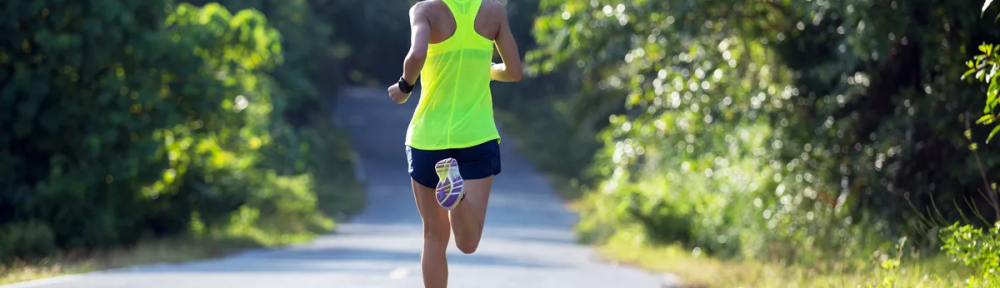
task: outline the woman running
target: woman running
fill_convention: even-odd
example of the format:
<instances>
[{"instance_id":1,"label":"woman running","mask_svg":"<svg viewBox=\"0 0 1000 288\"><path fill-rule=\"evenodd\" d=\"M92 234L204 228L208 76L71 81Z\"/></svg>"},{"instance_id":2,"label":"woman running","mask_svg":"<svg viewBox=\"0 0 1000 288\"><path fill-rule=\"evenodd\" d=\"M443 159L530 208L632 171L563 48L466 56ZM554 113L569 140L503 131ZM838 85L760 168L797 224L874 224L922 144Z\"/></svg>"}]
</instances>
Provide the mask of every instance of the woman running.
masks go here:
<instances>
[{"instance_id":1,"label":"woman running","mask_svg":"<svg viewBox=\"0 0 1000 288\"><path fill-rule=\"evenodd\" d=\"M424 243L421 260L422 272L425 288L446 288L448 277L446 250L453 230L457 247L465 254L475 253L481 239L493 177L502 171L499 147L500 137L494 121L490 81L516 82L521 79L522 71L518 49L508 23L505 7L495 0L429 0L419 2L410 9L411 47L403 65L404 73L398 83L388 88L389 97L400 105L407 100L419 75L423 92L408 128L405 142L413 192L423 224ZM503 64L492 64L494 42L502 60Z\"/></svg>"}]
</instances>

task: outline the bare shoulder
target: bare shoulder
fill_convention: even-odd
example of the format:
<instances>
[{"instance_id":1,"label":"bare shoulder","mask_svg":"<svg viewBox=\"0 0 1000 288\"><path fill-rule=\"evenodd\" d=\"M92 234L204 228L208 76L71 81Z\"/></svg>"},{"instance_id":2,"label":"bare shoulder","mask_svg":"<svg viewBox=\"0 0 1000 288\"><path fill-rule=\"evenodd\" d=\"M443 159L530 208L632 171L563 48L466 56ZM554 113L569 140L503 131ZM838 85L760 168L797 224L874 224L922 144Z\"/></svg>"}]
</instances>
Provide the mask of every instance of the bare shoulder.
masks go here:
<instances>
[{"instance_id":1,"label":"bare shoulder","mask_svg":"<svg viewBox=\"0 0 1000 288\"><path fill-rule=\"evenodd\" d=\"M418 16L422 16L426 15L433 9L438 8L437 6L444 3L439 1L429 0L423 0L425 1L420 1L415 4L411 7L409 12L411 17Z\"/></svg>"},{"instance_id":2,"label":"bare shoulder","mask_svg":"<svg viewBox=\"0 0 1000 288\"><path fill-rule=\"evenodd\" d=\"M448 9L448 4L443 4L445 3L438 0L425 0L421 1L416 3L418 4L413 4L413 7L410 7L410 13L413 13L415 11L430 11L434 9L442 9L440 8Z\"/></svg>"},{"instance_id":3,"label":"bare shoulder","mask_svg":"<svg viewBox=\"0 0 1000 288\"><path fill-rule=\"evenodd\" d=\"M481 6L482 6L483 10L496 17L501 17L506 15L506 11L504 5L495 0L484 0Z\"/></svg>"}]
</instances>

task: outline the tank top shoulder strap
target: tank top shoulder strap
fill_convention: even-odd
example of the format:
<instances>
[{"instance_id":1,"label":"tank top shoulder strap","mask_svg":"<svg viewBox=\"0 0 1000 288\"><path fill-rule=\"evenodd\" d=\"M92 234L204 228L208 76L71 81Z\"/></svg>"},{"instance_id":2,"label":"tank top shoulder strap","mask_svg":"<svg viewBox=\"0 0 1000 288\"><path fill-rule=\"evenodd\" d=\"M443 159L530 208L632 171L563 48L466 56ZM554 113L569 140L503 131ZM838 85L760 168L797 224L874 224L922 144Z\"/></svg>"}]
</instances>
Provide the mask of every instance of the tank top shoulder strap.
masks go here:
<instances>
[{"instance_id":1,"label":"tank top shoulder strap","mask_svg":"<svg viewBox=\"0 0 1000 288\"><path fill-rule=\"evenodd\" d=\"M456 22L457 31L466 31L470 30L474 31L475 20L483 0L441 0L446 3Z\"/></svg>"}]
</instances>

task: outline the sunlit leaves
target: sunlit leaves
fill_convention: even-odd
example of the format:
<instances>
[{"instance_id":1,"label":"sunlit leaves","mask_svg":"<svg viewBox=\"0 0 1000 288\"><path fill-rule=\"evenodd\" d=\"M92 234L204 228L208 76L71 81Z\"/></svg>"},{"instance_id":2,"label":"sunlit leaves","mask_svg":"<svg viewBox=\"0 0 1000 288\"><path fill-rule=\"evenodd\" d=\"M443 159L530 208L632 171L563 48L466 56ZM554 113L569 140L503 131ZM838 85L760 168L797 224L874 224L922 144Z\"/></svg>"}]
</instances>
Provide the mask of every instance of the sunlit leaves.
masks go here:
<instances>
[{"instance_id":1,"label":"sunlit leaves","mask_svg":"<svg viewBox=\"0 0 1000 288\"><path fill-rule=\"evenodd\" d=\"M960 225L956 223L942 230L940 236L944 243L941 249L956 261L973 268L977 272L966 281L968 287L993 287L1000 284L1000 247L1000 221L991 227L979 228L968 225Z\"/></svg>"},{"instance_id":2,"label":"sunlit leaves","mask_svg":"<svg viewBox=\"0 0 1000 288\"><path fill-rule=\"evenodd\" d=\"M978 124L995 125L987 137L986 141L988 144L1000 129L1000 125L993 124L1000 115L1000 111L997 110L997 106L1000 102L998 95L1000 92L1000 64L1000 45L987 44L983 44L978 47L980 54L976 55L973 59L966 62L968 70L962 75L962 79L970 82L974 79L987 84L985 104L983 110L984 115L975 122Z\"/></svg>"}]
</instances>

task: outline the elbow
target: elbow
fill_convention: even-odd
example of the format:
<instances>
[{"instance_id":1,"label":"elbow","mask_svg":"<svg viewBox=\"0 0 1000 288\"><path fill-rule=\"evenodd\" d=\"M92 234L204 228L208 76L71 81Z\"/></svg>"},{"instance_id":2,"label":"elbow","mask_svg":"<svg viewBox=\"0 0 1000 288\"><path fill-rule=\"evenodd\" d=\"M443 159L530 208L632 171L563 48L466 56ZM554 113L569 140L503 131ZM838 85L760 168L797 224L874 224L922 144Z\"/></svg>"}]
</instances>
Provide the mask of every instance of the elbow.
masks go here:
<instances>
[{"instance_id":1,"label":"elbow","mask_svg":"<svg viewBox=\"0 0 1000 288\"><path fill-rule=\"evenodd\" d=\"M518 82L522 80L522 75L523 73L519 70L518 70L512 74L511 77L512 82Z\"/></svg>"},{"instance_id":2,"label":"elbow","mask_svg":"<svg viewBox=\"0 0 1000 288\"><path fill-rule=\"evenodd\" d=\"M508 70L507 69L509 82L517 82L521 81L523 72L522 69L510 69L512 70Z\"/></svg>"}]
</instances>

